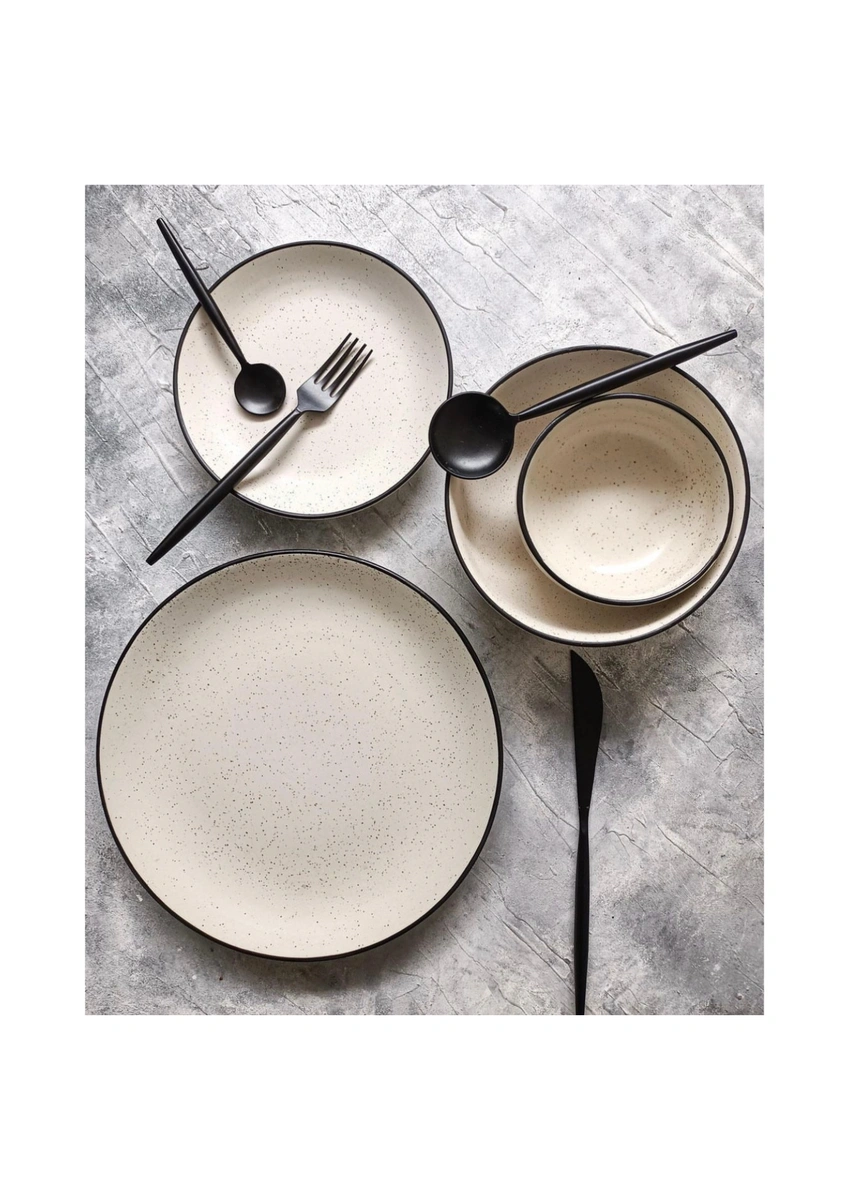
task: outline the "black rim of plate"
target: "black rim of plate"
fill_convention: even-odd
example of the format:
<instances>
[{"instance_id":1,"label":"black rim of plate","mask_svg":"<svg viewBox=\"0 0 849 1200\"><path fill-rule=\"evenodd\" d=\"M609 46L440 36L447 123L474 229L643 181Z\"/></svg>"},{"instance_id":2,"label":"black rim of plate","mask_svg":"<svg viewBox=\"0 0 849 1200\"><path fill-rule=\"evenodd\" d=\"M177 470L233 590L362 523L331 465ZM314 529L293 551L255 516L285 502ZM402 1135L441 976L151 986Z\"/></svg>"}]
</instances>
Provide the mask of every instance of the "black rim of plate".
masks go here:
<instances>
[{"instance_id":1,"label":"black rim of plate","mask_svg":"<svg viewBox=\"0 0 849 1200\"><path fill-rule=\"evenodd\" d=\"M109 830L125 862L136 879L160 906L183 925L214 943L253 957L289 962L318 962L346 958L375 949L399 938L420 924L441 907L457 889L471 871L487 840L497 812L503 778L503 736L496 701L489 679L477 654L466 635L452 616L434 599L415 584L387 568L356 556L320 550L285 549L248 555L220 564L182 585L169 595L142 621L125 646L112 671L101 704L96 737L96 773L102 808ZM487 823L479 843L466 866L451 887L431 908L404 928L374 943L336 954L301 957L274 955L244 948L225 941L192 924L164 902L137 871L121 843L111 821L102 780L100 759L102 724L111 688L124 659L141 632L160 611L180 594L209 576L251 560L289 555L316 556L346 560L375 570L399 582L420 596L440 613L459 637L480 675L490 702L495 729L498 753L498 769L492 805Z\"/></svg>"},{"instance_id":2,"label":"black rim of plate","mask_svg":"<svg viewBox=\"0 0 849 1200\"><path fill-rule=\"evenodd\" d=\"M444 497L445 516L450 538L457 558L473 586L494 609L516 626L539 637L560 644L600 649L612 646L630 644L652 637L669 629L687 618L710 598L725 579L737 558L746 533L750 509L751 484L747 458L736 428L724 408L704 386L679 367L669 368L686 379L702 392L723 417L738 447L744 474L744 496L741 527L738 538L727 565L706 594L685 612L678 615L659 627L633 636L589 641L554 636L524 623L509 613L493 600L474 577L461 553L452 523L450 505L451 476L446 474ZM497 389L522 370L544 360L582 351L614 351L632 354L643 359L650 357L646 352L627 347L602 344L584 344L579 346L567 347L544 353L521 364L501 377L489 390L489 394L495 394Z\"/></svg>"},{"instance_id":3,"label":"black rim of plate","mask_svg":"<svg viewBox=\"0 0 849 1200\"><path fill-rule=\"evenodd\" d=\"M559 416L541 431L528 452L521 468L517 488L517 505L519 521L526 544L541 567L560 585L582 597L603 604L623 607L645 607L671 598L684 592L701 578L717 559L728 537L735 508L732 483L726 458L716 440L700 421L674 403L642 393L626 392L591 398L575 405ZM683 417L698 429L712 446L723 469L727 493L727 515L724 529L712 554L687 581L660 595L641 600L619 600L601 597L584 591L562 578L543 560L528 530L524 510L524 487L530 464L538 449L556 426L582 409L602 402L606 403L615 398L641 400L667 408Z\"/></svg>"},{"instance_id":4,"label":"black rim of plate","mask_svg":"<svg viewBox=\"0 0 849 1200\"><path fill-rule=\"evenodd\" d=\"M247 257L233 266L207 288L211 293L228 277L252 261L279 251L305 246L326 246L350 250L379 261L390 267L411 284L424 300L435 319L444 343L448 369L447 398L451 396L453 385L453 359L449 341L442 321L430 298L419 284L399 266L387 258L373 251L348 243L318 239L306 239L274 246ZM400 480L378 496L355 506L331 513L295 513L265 505L244 495L235 487L231 493L240 500L262 511L292 519L305 520L323 520L348 515L380 502L407 482L423 464L430 454L429 445L422 456ZM190 326L202 308L198 302L187 319L176 348L172 377L172 389L177 418L185 440L198 462L216 482L220 479L205 462L189 435L181 410L178 391L178 374L182 348Z\"/></svg>"}]
</instances>

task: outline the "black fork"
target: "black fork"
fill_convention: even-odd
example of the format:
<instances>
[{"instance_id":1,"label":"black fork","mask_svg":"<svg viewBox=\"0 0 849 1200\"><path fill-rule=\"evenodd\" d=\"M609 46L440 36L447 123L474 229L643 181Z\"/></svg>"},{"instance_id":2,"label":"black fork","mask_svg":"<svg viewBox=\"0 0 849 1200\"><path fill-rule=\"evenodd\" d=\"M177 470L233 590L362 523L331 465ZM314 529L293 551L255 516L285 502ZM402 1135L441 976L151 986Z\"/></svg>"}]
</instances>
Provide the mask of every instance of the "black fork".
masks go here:
<instances>
[{"instance_id":1,"label":"black fork","mask_svg":"<svg viewBox=\"0 0 849 1200\"><path fill-rule=\"evenodd\" d=\"M297 389L297 404L294 410L285 417L232 467L193 508L188 511L152 552L146 560L149 565L155 563L184 538L270 451L294 425L305 412L326 412L346 393L367 364L373 352L349 333L316 372Z\"/></svg>"}]
</instances>

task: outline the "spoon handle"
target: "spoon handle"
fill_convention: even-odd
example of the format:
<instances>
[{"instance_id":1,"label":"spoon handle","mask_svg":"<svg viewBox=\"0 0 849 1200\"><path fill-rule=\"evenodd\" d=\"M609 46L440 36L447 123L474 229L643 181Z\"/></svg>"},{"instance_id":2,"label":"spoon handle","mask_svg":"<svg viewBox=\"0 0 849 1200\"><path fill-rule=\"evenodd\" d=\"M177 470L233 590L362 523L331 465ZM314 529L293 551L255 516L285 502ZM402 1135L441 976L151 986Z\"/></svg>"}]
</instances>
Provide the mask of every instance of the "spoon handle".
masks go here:
<instances>
[{"instance_id":1,"label":"spoon handle","mask_svg":"<svg viewBox=\"0 0 849 1200\"><path fill-rule=\"evenodd\" d=\"M183 274L210 320L242 368L247 365L247 361L239 346L233 333L215 301L169 225L163 218L158 218L157 225Z\"/></svg>"},{"instance_id":2,"label":"spoon handle","mask_svg":"<svg viewBox=\"0 0 849 1200\"><path fill-rule=\"evenodd\" d=\"M731 329L722 333L677 347L574 387L517 414L516 421L523 421L550 414L567 405L598 396L612 388L616 388L632 383L670 367L674 367L721 345L737 337L737 330Z\"/></svg>"},{"instance_id":3,"label":"spoon handle","mask_svg":"<svg viewBox=\"0 0 849 1200\"><path fill-rule=\"evenodd\" d=\"M230 493L233 487L243 479L268 453L281 439L302 415L302 410L296 408L284 418L242 457L180 520L145 560L150 565L154 564L174 547Z\"/></svg>"}]
</instances>

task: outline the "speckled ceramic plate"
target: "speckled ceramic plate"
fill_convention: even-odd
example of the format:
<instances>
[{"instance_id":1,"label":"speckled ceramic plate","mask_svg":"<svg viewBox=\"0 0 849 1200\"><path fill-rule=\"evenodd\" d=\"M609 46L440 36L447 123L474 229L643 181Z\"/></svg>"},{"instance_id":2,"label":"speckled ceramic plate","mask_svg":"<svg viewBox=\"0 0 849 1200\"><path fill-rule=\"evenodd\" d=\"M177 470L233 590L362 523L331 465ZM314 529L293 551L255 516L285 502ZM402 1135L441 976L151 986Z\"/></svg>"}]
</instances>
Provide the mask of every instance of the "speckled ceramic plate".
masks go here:
<instances>
[{"instance_id":1,"label":"speckled ceramic plate","mask_svg":"<svg viewBox=\"0 0 849 1200\"><path fill-rule=\"evenodd\" d=\"M129 865L154 896L177 917L217 941L255 954L292 959L329 958L372 947L410 928L442 902L469 870L485 840L495 813L502 769L501 731L492 692L473 649L450 617L411 583L362 560L316 552L287 551L237 560L211 571L174 593L141 626L121 656L104 698L98 734L98 776L107 820Z\"/></svg>"},{"instance_id":2,"label":"speckled ceramic plate","mask_svg":"<svg viewBox=\"0 0 849 1200\"><path fill-rule=\"evenodd\" d=\"M349 512L377 501L405 481L428 454L428 424L433 411L452 392L451 352L440 319L426 295L403 271L379 256L356 247L326 242L305 242L276 247L242 262L210 288L250 362L266 362L280 370L288 386L285 407L272 418L257 418L243 411L233 395L236 363L201 309L196 307L186 326L176 352L173 387L178 416L186 439L199 460L218 479L279 419L296 405L296 391L350 331L374 349L370 365L338 405L325 415L307 414L275 451L234 489L237 495L263 508L297 517L327 517Z\"/></svg>"},{"instance_id":3,"label":"speckled ceramic plate","mask_svg":"<svg viewBox=\"0 0 849 1200\"><path fill-rule=\"evenodd\" d=\"M520 474L517 492L519 522L528 547L539 563L557 582L586 598L609 604L648 604L668 598L693 584L719 555L734 513L729 471L717 443L699 421L672 404L644 394L620 393L619 398L598 397L566 411L541 433L527 455Z\"/></svg>"},{"instance_id":4,"label":"speckled ceramic plate","mask_svg":"<svg viewBox=\"0 0 849 1200\"><path fill-rule=\"evenodd\" d=\"M497 609L520 626L550 639L576 645L613 645L639 640L669 627L689 615L714 592L729 571L739 551L748 521L750 488L746 458L738 436L724 410L705 388L678 368L651 377L651 394L677 405L700 421L716 440L729 466L735 508L728 535L715 561L692 587L663 602L640 606L604 605L568 591L541 570L526 546L520 528L516 499L518 477L529 448L549 421L544 417L517 424L514 450L507 464L497 473L478 482L447 478L445 498L448 526L459 559L477 588ZM554 352L529 362L499 381L491 390L508 410L516 412L577 384L649 357L641 352L623 348L591 346Z\"/></svg>"}]
</instances>

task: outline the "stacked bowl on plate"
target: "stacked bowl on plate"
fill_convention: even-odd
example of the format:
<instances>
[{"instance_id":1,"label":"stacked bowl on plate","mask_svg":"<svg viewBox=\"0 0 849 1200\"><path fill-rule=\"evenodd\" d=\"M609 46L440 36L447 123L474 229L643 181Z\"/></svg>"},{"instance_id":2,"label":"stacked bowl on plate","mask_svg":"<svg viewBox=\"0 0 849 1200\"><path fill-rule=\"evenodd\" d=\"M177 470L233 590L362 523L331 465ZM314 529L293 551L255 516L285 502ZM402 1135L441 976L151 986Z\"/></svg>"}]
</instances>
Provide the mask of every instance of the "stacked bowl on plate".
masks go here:
<instances>
[{"instance_id":1,"label":"stacked bowl on plate","mask_svg":"<svg viewBox=\"0 0 849 1200\"><path fill-rule=\"evenodd\" d=\"M547 416L518 424L513 454L502 470L482 480L446 479L446 511L450 533L459 559L482 594L513 622L544 637L573 644L608 646L645 638L684 619L718 587L736 558L746 527L749 505L749 480L745 454L730 420L710 392L678 368L651 377L651 396L625 391L572 408L552 422ZM556 352L531 361L498 382L491 392L510 412L518 412L568 388L648 357L624 348L594 346Z\"/></svg>"}]
</instances>

